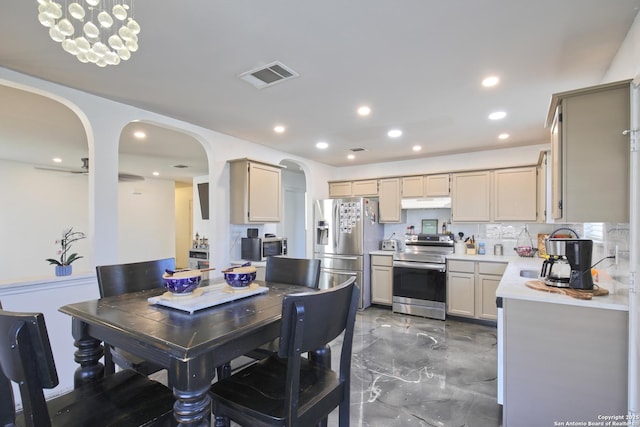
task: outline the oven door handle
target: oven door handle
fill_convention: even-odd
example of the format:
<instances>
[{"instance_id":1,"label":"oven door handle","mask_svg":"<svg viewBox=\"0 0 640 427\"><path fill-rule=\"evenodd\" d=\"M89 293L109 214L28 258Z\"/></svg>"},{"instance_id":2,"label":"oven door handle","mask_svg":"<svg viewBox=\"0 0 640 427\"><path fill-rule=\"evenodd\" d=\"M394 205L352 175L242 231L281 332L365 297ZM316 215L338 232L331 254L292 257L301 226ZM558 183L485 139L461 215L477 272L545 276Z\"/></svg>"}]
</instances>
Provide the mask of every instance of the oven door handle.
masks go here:
<instances>
[{"instance_id":1,"label":"oven door handle","mask_svg":"<svg viewBox=\"0 0 640 427\"><path fill-rule=\"evenodd\" d=\"M446 265L444 264L428 263L414 262L394 261L392 265L395 269L396 267L407 268L419 269L430 270L435 270L441 272L446 272Z\"/></svg>"}]
</instances>

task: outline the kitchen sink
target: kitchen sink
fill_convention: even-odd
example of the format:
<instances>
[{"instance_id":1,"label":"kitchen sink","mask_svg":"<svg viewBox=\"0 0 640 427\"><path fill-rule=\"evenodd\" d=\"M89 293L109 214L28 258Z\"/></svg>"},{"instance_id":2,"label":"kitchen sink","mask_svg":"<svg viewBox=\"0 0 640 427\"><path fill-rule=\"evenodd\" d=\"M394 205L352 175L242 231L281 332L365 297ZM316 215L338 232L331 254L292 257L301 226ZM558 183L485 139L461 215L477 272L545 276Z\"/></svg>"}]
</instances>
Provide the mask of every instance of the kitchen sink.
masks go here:
<instances>
[{"instance_id":1,"label":"kitchen sink","mask_svg":"<svg viewBox=\"0 0 640 427\"><path fill-rule=\"evenodd\" d=\"M525 270L520 270L520 275L521 277L532 278L538 278L539 276L539 271L537 270L523 269Z\"/></svg>"}]
</instances>

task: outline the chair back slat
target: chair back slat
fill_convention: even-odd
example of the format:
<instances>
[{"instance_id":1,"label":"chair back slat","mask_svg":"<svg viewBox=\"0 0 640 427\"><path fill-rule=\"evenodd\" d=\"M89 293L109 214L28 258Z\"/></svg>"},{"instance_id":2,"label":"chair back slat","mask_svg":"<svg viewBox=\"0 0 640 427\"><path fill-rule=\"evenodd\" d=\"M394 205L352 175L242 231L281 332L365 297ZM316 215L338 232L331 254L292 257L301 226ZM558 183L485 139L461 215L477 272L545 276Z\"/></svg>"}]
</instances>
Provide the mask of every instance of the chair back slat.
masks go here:
<instances>
[{"instance_id":1,"label":"chair back slat","mask_svg":"<svg viewBox=\"0 0 640 427\"><path fill-rule=\"evenodd\" d=\"M1 362L0 364L0 396L2 396L0 399L0 426L13 426L15 423L15 401L10 380L6 376L3 372ZM0 310L2 310L2 305L0 301Z\"/></svg>"},{"instance_id":2,"label":"chair back slat","mask_svg":"<svg viewBox=\"0 0 640 427\"><path fill-rule=\"evenodd\" d=\"M26 424L30 426L49 426L50 422L46 402L44 397L43 388L54 388L59 382L43 314L39 313L17 313L0 310L0 366L8 379L19 384L20 391Z\"/></svg>"},{"instance_id":3,"label":"chair back slat","mask_svg":"<svg viewBox=\"0 0 640 427\"><path fill-rule=\"evenodd\" d=\"M267 258L265 273L265 280L267 281L291 284L303 286L315 289L318 289L320 276L321 260L317 259L295 258L279 256L272 256Z\"/></svg>"},{"instance_id":4,"label":"chair back slat","mask_svg":"<svg viewBox=\"0 0 640 427\"><path fill-rule=\"evenodd\" d=\"M358 293L358 289L355 283L355 275L338 286L317 292L310 292L291 294L284 297L283 302L280 342L278 357L290 357L295 331L300 321L295 318L300 306L304 309L304 325L319 325L323 327L308 327L304 329L304 333L300 343L300 348L296 349L298 353L302 353L315 350L330 342L343 332L347 324L353 295Z\"/></svg>"},{"instance_id":5,"label":"chair back slat","mask_svg":"<svg viewBox=\"0 0 640 427\"><path fill-rule=\"evenodd\" d=\"M124 293L141 291L160 287L164 287L162 277L165 270L175 270L175 258L168 258L156 260L122 264L97 266L96 270L98 283L101 297L106 297L119 295Z\"/></svg>"}]
</instances>

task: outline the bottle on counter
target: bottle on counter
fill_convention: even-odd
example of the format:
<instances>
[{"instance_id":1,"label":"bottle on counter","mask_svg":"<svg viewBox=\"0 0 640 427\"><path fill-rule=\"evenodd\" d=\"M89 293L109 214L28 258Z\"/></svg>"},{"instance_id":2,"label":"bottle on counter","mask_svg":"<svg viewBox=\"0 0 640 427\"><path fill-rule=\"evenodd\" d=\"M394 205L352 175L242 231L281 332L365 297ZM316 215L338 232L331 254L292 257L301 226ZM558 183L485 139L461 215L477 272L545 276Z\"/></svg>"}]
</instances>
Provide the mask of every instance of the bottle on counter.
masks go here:
<instances>
[{"instance_id":1,"label":"bottle on counter","mask_svg":"<svg viewBox=\"0 0 640 427\"><path fill-rule=\"evenodd\" d=\"M478 245L478 253L479 255L483 255L487 253L486 252L485 243L483 242L479 242Z\"/></svg>"}]
</instances>

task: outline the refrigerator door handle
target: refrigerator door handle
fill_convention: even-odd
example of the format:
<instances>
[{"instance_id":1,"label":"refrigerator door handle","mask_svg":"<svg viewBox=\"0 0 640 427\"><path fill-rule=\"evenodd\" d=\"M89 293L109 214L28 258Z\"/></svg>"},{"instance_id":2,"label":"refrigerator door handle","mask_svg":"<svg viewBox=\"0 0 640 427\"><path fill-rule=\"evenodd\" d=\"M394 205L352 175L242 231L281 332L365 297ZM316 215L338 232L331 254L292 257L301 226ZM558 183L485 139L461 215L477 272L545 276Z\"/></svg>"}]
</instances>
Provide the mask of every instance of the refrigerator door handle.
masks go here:
<instances>
[{"instance_id":1,"label":"refrigerator door handle","mask_svg":"<svg viewBox=\"0 0 640 427\"><path fill-rule=\"evenodd\" d=\"M350 256L330 254L321 254L319 257L323 258L321 257L336 259L353 260L357 260L360 258L357 256Z\"/></svg>"},{"instance_id":2,"label":"refrigerator door handle","mask_svg":"<svg viewBox=\"0 0 640 427\"><path fill-rule=\"evenodd\" d=\"M333 224L334 246L334 252L336 251L339 246L339 240L340 236L339 229L339 204L334 202L333 207Z\"/></svg>"}]
</instances>

